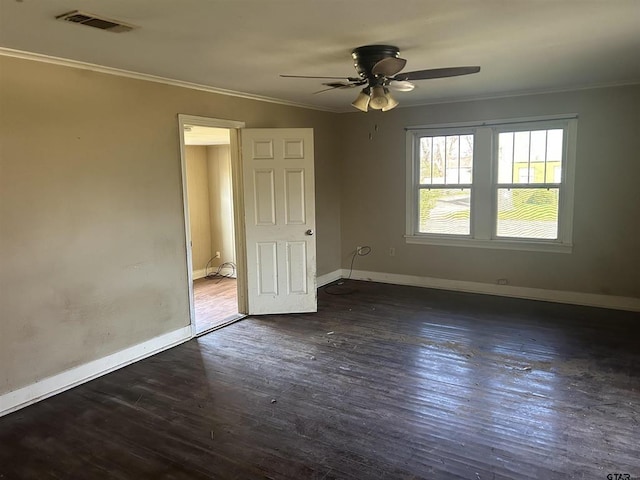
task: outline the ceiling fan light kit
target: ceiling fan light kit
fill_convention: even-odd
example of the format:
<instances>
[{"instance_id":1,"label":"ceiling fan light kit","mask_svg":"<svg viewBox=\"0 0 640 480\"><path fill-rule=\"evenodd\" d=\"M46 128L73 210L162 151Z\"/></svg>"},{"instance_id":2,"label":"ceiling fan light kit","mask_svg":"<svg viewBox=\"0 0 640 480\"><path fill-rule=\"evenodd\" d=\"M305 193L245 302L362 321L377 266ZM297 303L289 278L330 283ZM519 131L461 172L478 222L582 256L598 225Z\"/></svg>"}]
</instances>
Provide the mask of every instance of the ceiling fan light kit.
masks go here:
<instances>
[{"instance_id":1,"label":"ceiling fan light kit","mask_svg":"<svg viewBox=\"0 0 640 480\"><path fill-rule=\"evenodd\" d=\"M367 87L361 91L356 99L352 102L352 106L364 112L367 112L370 100L370 89Z\"/></svg>"},{"instance_id":2,"label":"ceiling fan light kit","mask_svg":"<svg viewBox=\"0 0 640 480\"><path fill-rule=\"evenodd\" d=\"M358 77L321 77L290 75L280 75L284 77L338 79L344 80L324 83L328 88L315 93L319 93L329 90L351 88L366 85L351 105L365 113L370 109L386 111L394 108L400 103L389 94L390 88L396 91L408 92L416 88L412 81L466 75L480 72L480 66L452 67L431 69L400 73L407 63L405 59L400 58L398 47L387 45L367 45L356 48L352 51L352 56Z\"/></svg>"},{"instance_id":3,"label":"ceiling fan light kit","mask_svg":"<svg viewBox=\"0 0 640 480\"><path fill-rule=\"evenodd\" d=\"M386 93L387 101L387 105L381 109L383 112L388 111L396 107L396 106L400 103L390 95L387 89L385 89Z\"/></svg>"},{"instance_id":4,"label":"ceiling fan light kit","mask_svg":"<svg viewBox=\"0 0 640 480\"><path fill-rule=\"evenodd\" d=\"M384 87L380 85L375 85L371 90L371 99L369 103L370 108L377 110L380 110L388 105L388 100L386 96Z\"/></svg>"},{"instance_id":5,"label":"ceiling fan light kit","mask_svg":"<svg viewBox=\"0 0 640 480\"><path fill-rule=\"evenodd\" d=\"M370 107L373 110L389 111L399 105L399 102L391 96L388 88L378 85L371 88L368 87L362 90L356 99L352 104L354 107L366 113Z\"/></svg>"}]
</instances>

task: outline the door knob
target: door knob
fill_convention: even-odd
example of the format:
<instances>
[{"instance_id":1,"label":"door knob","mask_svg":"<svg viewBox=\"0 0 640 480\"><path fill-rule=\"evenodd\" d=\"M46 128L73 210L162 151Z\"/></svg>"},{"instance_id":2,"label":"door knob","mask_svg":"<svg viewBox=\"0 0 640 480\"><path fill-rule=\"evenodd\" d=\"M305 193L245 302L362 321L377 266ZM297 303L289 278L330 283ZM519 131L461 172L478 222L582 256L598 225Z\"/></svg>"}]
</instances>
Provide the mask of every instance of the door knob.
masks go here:
<instances>
[{"instance_id":1,"label":"door knob","mask_svg":"<svg viewBox=\"0 0 640 480\"><path fill-rule=\"evenodd\" d=\"M310 236L314 235L314 231L313 229L309 229L304 233L309 236Z\"/></svg>"}]
</instances>

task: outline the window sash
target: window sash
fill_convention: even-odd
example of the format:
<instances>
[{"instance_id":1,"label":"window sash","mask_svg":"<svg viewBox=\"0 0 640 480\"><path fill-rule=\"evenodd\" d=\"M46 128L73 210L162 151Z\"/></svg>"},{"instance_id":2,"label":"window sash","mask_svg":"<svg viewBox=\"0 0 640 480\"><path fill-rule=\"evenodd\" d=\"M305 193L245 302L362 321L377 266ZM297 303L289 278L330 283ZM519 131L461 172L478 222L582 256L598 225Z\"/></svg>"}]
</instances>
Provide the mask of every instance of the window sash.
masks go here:
<instances>
[{"instance_id":1,"label":"window sash","mask_svg":"<svg viewBox=\"0 0 640 480\"><path fill-rule=\"evenodd\" d=\"M428 184L418 184L414 190L413 194L414 202L413 200L414 209L412 225L412 235L428 237L430 236L441 237L463 237L472 238L473 232L473 195L474 189L472 184L464 184L448 185L438 184L434 185ZM470 190L471 199L470 212L470 234L454 234L442 233L420 232L420 194L421 190L445 190L462 190L466 189Z\"/></svg>"},{"instance_id":2,"label":"window sash","mask_svg":"<svg viewBox=\"0 0 640 480\"><path fill-rule=\"evenodd\" d=\"M462 165L468 161L469 146L465 144L464 136L474 138L474 134L470 132L461 133L448 131L438 134L420 135L417 139L417 178L420 185L450 185L455 186L471 182L463 181L470 178L468 168L473 175L473 144L472 142L470 164ZM430 144L427 148L423 151L423 144ZM425 159L423 163L423 153L427 154ZM440 162L435 161L439 155ZM440 176L435 172L440 170ZM424 167L428 173L423 172ZM452 141L455 137L458 141Z\"/></svg>"},{"instance_id":3,"label":"window sash","mask_svg":"<svg viewBox=\"0 0 640 480\"><path fill-rule=\"evenodd\" d=\"M468 233L455 233L442 231L438 232L432 231L421 231L421 213L422 215L421 195L423 191L435 191L442 190L468 192L470 202L474 191L471 184L457 185L449 186L445 185L434 188L430 185L422 186L417 190L416 227L415 231L419 235L429 235L453 237L463 237L470 238L472 234L472 207L470 203L468 210L468 222L460 225L460 221L465 219L467 213L462 213L462 217L458 217L462 211L467 212L466 208L459 209L452 205L446 206L446 202L442 202L441 206L448 210L439 214L450 218L446 221L453 221L459 224L458 227L468 227ZM433 220L432 229L437 229L437 225L443 220L436 215L431 219ZM432 207L431 211L437 212L438 208L438 200L436 196L436 204ZM451 231L456 229L452 226Z\"/></svg>"},{"instance_id":4,"label":"window sash","mask_svg":"<svg viewBox=\"0 0 640 480\"><path fill-rule=\"evenodd\" d=\"M533 240L544 242L557 242L559 238L560 212L559 204L560 188L542 188L535 185L519 188L507 188L499 187L495 189L496 204L495 211L494 238L528 241ZM523 233L529 231L530 235L523 234L519 235L506 233L510 231ZM502 234L498 233L502 228Z\"/></svg>"},{"instance_id":5,"label":"window sash","mask_svg":"<svg viewBox=\"0 0 640 480\"><path fill-rule=\"evenodd\" d=\"M454 128L434 129L428 131L416 132L412 135L411 143L412 155L409 157L411 164L413 174L411 183L412 185L411 192L412 204L411 209L407 213L411 215L411 232L407 234L424 237L449 238L472 238L473 232L473 214L474 192L473 183L475 180L476 161L475 150L475 129L466 127L468 128ZM421 151L421 139L430 138L457 136L461 136L470 135L474 138L472 165L472 183L420 183ZM469 189L471 197L470 203L470 217L469 234L429 233L420 231L420 191L427 190L445 189L450 190L461 189Z\"/></svg>"}]
</instances>

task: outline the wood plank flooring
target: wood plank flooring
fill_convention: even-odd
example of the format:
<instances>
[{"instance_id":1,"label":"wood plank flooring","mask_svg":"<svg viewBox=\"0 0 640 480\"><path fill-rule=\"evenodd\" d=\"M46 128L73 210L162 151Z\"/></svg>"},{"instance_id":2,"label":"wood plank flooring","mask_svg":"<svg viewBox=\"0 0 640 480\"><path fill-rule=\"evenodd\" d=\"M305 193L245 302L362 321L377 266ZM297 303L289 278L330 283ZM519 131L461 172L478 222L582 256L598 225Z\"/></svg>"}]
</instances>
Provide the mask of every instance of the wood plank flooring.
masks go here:
<instances>
[{"instance_id":1,"label":"wood plank flooring","mask_svg":"<svg viewBox=\"0 0 640 480\"><path fill-rule=\"evenodd\" d=\"M439 479L607 479L608 474L625 473L640 479L640 321L639 314L406 287L349 281L343 286L320 291L318 314L251 317L0 419L0 479Z\"/></svg>"},{"instance_id":2,"label":"wood plank flooring","mask_svg":"<svg viewBox=\"0 0 640 480\"><path fill-rule=\"evenodd\" d=\"M237 282L236 278L220 277L204 278L194 281L194 299L196 332L201 333L224 324L238 317L237 288Z\"/></svg>"}]
</instances>

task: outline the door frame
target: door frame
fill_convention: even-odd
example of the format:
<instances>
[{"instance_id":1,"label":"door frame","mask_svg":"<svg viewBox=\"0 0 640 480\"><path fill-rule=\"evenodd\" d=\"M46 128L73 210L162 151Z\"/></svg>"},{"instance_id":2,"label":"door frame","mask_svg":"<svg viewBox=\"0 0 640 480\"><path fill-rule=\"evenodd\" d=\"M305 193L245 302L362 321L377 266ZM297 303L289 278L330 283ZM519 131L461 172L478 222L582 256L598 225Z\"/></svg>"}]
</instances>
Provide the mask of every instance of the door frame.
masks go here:
<instances>
[{"instance_id":1,"label":"door frame","mask_svg":"<svg viewBox=\"0 0 640 480\"><path fill-rule=\"evenodd\" d=\"M184 114L178 114L178 123L180 143L181 174L182 178L183 211L185 226L185 239L187 279L189 302L189 319L192 337L196 337L192 258L191 237L187 189L184 129L185 125L190 125L230 129L230 148L233 204L234 230L236 257L238 312L242 314L247 314L246 244L245 239L243 186L242 179L242 170L240 148L240 129L245 128L245 122Z\"/></svg>"}]
</instances>

